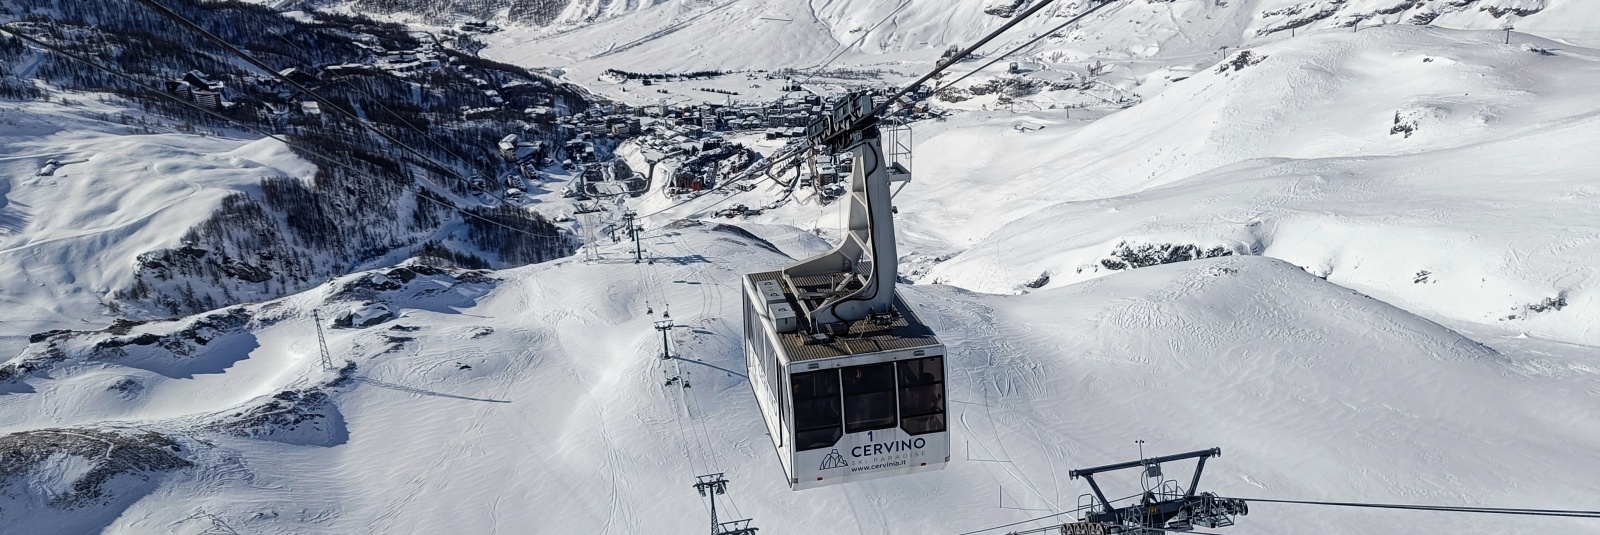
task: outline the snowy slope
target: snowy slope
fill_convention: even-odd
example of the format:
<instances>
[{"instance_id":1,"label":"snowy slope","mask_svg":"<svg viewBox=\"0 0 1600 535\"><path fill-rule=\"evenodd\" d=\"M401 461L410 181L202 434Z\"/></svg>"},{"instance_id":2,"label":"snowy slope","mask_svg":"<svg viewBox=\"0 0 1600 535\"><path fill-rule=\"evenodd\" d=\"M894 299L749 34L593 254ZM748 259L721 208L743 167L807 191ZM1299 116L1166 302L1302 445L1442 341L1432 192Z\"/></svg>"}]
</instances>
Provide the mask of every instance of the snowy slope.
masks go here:
<instances>
[{"instance_id":1,"label":"snowy slope","mask_svg":"<svg viewBox=\"0 0 1600 535\"><path fill-rule=\"evenodd\" d=\"M1330 284L1280 260L1241 257L1148 268L1018 297L985 297L935 285L904 289L953 351L951 382L957 459L942 472L795 493L787 490L745 381L713 370L662 362L651 323L667 308L682 325L674 350L723 367L741 368L737 337L735 274L788 261L744 234L700 226L649 241L655 265L634 265L619 246L598 263L564 261L494 273L495 283L458 275L423 275L397 288L363 275L242 313L254 319L228 336L251 340L150 359L225 365L184 375L147 361L60 360L51 375L26 381L36 392L1 396L8 432L107 418L176 436L197 467L174 471L126 511L107 510L108 533L199 532L217 519L233 530L256 533L619 532L694 533L704 529L706 515L690 485L695 474L721 470L733 481L722 518L754 517L763 531L789 533L952 533L1012 522L1074 507L1082 487L1065 477L1065 469L1131 458L1134 438L1145 438L1163 452L1221 445L1227 456L1209 466L1207 488L1230 495L1576 507L1600 488L1571 468L1596 465L1600 434L1577 423L1599 398L1593 352L1489 335L1487 346L1392 306ZM1509 519L1285 510L1262 505L1229 533L1522 532L1529 524ZM330 387L334 373L318 371L309 308L330 313L375 300L397 309L399 318L373 327L329 332L335 358L356 363L355 381ZM289 402L290 414L318 416L242 428L235 417L275 400L310 399L325 391L332 406ZM131 377L142 386L120 412L97 413L95 399L126 395L106 388L112 376ZM42 526L64 514L44 506L5 509L10 526ZM155 400L199 396L186 417L164 413ZM1539 525L1563 533L1600 533L1591 522L1550 520ZM107 335L73 335L55 342L75 356ZM127 335L192 331L193 321L136 327ZM689 389L663 386L664 377L682 374L693 384ZM218 378L237 375L256 386L240 390ZM1127 495L1136 483L1120 480L1110 492ZM42 401L58 411L31 410Z\"/></svg>"},{"instance_id":2,"label":"snowy slope","mask_svg":"<svg viewBox=\"0 0 1600 535\"><path fill-rule=\"evenodd\" d=\"M128 109L80 100L74 108L51 103L6 103L0 113L0 190L0 273L0 303L0 354L15 355L29 334L53 328L82 328L111 322L104 304L110 292L130 283L138 254L177 245L185 231L211 214L225 195L253 187L264 176L310 177L315 168L275 141L232 138L176 132L170 125L148 125L151 134L113 121ZM52 158L63 164L45 177L38 174ZM128 118L143 116L135 111Z\"/></svg>"},{"instance_id":3,"label":"snowy slope","mask_svg":"<svg viewBox=\"0 0 1600 535\"><path fill-rule=\"evenodd\" d=\"M985 129L952 128L923 142L918 152L935 156L926 166L957 172L953 176L937 174L899 201L916 227L939 228L944 219L965 219L945 238L974 247L931 271L930 278L984 291L1009 292L1047 272L1056 286L1105 273L1100 261L1121 243L1190 243L1282 258L1342 284L1446 317L1481 323L1504 323L1569 341L1594 344L1600 334L1595 328L1595 228L1600 225L1588 173L1600 160L1592 142L1600 132L1592 89L1600 80L1600 55L1588 49L1565 49L1553 57L1494 42L1494 34L1394 27L1352 33L1334 32L1251 50L1260 64L1201 72L1150 101L1084 127L1007 133L1003 150L983 142ZM963 158L1005 160L1012 169L962 166ZM1545 315L1529 309L1548 300L1571 306ZM961 218L975 206L997 207L980 217ZM1002 176L1005 184L955 192ZM1050 147L1039 152L1011 151L1018 146Z\"/></svg>"},{"instance_id":4,"label":"snowy slope","mask_svg":"<svg viewBox=\"0 0 1600 535\"><path fill-rule=\"evenodd\" d=\"M1011 293L1045 285L1060 286L1104 275L1120 249L1173 246L1272 256L1426 316L1493 325L1576 343L1595 344L1595 228L1600 225L1588 170L1600 163L1592 89L1600 80L1600 52L1541 40L1505 45L1499 32L1450 30L1399 25L1353 31L1322 30L1248 49L1179 81L1139 105L1114 113L1090 110L974 111L915 125L914 184L898 195L900 248L908 277L988 292ZM832 232L837 223L836 208L819 206L803 191L796 201L753 220ZM697 201L668 213L680 217L738 203L759 207L781 197L776 186L765 184L754 192ZM667 200L652 195L639 203L642 212L667 206Z\"/></svg>"},{"instance_id":5,"label":"snowy slope","mask_svg":"<svg viewBox=\"0 0 1600 535\"><path fill-rule=\"evenodd\" d=\"M1010 19L984 12L1011 2L1000 0L953 0L942 2L891 2L768 0L717 3L677 0L650 5L640 3L624 13L553 30L545 27L513 27L488 37L487 57L521 65L559 67L572 79L617 98L627 89L597 78L606 68L658 73L717 69L726 70L845 68L876 70L885 82L903 82L929 69L947 47L969 45ZM1579 0L1351 0L1246 0L1223 2L1208 0L1151 1L1131 0L1106 8L1073 27L1020 52L1012 59L1038 63L1044 70L1038 76L1077 71L1098 61L1107 67L1099 78L1127 89L1154 95L1170 79L1217 61L1219 49L1261 45L1313 31L1364 26L1426 23L1449 28L1498 29L1510 24L1521 31L1578 44L1600 45L1600 20L1592 3ZM982 49L981 53L998 54L1060 24L1088 7L1088 0L1062 0ZM693 100L708 95L678 91ZM956 67L957 72L978 66L974 63Z\"/></svg>"},{"instance_id":6,"label":"snowy slope","mask_svg":"<svg viewBox=\"0 0 1600 535\"><path fill-rule=\"evenodd\" d=\"M1226 65L1213 65L1141 104L1117 113L1076 110L960 112L948 121L914 124L916 183L898 197L903 260L918 264L909 275L989 292L1010 293L1048 273L1057 285L1103 274L1100 262L1123 242L1191 244L1284 258L1338 282L1406 302L1407 308L1474 322L1524 321L1555 302L1589 299L1594 216L1586 170L1594 165L1591 88L1600 78L1593 50L1543 43L1503 45L1496 33L1393 26L1357 32L1322 31L1234 54ZM803 191L798 202L756 219L832 230L836 210L812 204ZM1591 340L1594 332L1580 311L1538 329L1566 340ZM768 203L781 195L771 186L724 201L698 201L671 213L680 216L697 213L702 207ZM653 196L640 203L645 211L667 205ZM952 259L929 272L924 265L930 258ZM1423 271L1440 274L1414 283Z\"/></svg>"}]
</instances>

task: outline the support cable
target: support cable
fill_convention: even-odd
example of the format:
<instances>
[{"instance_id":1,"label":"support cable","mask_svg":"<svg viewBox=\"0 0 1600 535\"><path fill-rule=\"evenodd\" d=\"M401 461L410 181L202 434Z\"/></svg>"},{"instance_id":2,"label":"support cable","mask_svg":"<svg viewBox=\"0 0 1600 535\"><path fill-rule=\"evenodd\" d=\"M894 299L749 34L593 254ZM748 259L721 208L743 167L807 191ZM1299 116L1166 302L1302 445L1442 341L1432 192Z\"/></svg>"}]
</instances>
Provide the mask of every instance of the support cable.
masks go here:
<instances>
[{"instance_id":1,"label":"support cable","mask_svg":"<svg viewBox=\"0 0 1600 535\"><path fill-rule=\"evenodd\" d=\"M1010 21L988 34L977 42L937 65L934 69L889 97L870 112L863 115L860 120L865 121L875 120L878 115L885 111L901 97L913 91L923 83L933 78L955 64L959 62L981 47L1054 2L1054 0L1044 0L1016 16Z\"/></svg>"},{"instance_id":2,"label":"support cable","mask_svg":"<svg viewBox=\"0 0 1600 535\"><path fill-rule=\"evenodd\" d=\"M684 447L683 451L685 458L689 461L691 470L691 475L697 475L701 472L696 465L693 454L690 450L690 447L686 440L682 440L682 435L689 434L683 425L682 420L678 415L675 408L673 411L673 419L680 431L679 438ZM709 514L710 510L702 500L702 506ZM680 386L675 386L680 392L680 396L686 395L680 391L684 389ZM687 403L678 404L682 406L687 410ZM667 388L674 388L674 386L668 386ZM708 472L711 468L708 465ZM681 377L681 373L678 377Z\"/></svg>"},{"instance_id":3,"label":"support cable","mask_svg":"<svg viewBox=\"0 0 1600 535\"><path fill-rule=\"evenodd\" d=\"M1102 8L1113 3L1117 3L1118 0L1103 0L1098 4L1093 6L1084 12L1077 15L1065 22L1016 47L1015 47L973 70L966 73L956 79L937 88L935 92L953 87L955 84L1011 55L1040 41L1071 25L1075 24L1084 18Z\"/></svg>"},{"instance_id":4,"label":"support cable","mask_svg":"<svg viewBox=\"0 0 1600 535\"><path fill-rule=\"evenodd\" d=\"M976 50L999 36L1029 17L1053 3L1055 0L1043 0L991 32L977 42L937 65L933 70L887 98L870 112L863 115L861 121L874 120L900 98L962 60ZM640 218L653 216L681 206L704 196L703 195L684 200L648 214L641 215ZM769 168L798 155L809 147L801 146L789 153L770 161ZM729 180L707 191L708 193L720 190L739 180ZM725 202L726 198L713 205ZM1116 0L1105 0L1109 3ZM799 145L808 145L803 142Z\"/></svg>"},{"instance_id":5,"label":"support cable","mask_svg":"<svg viewBox=\"0 0 1600 535\"><path fill-rule=\"evenodd\" d=\"M398 113L383 103L381 99L366 89L361 84L353 82L347 82L348 87L360 92L371 99L373 103L395 117L398 121L417 133L421 137L465 164L469 160L427 134L427 132L416 126ZM273 36L304 54L309 58L309 53L302 47L286 38L282 33L272 32Z\"/></svg>"},{"instance_id":6,"label":"support cable","mask_svg":"<svg viewBox=\"0 0 1600 535\"><path fill-rule=\"evenodd\" d=\"M1406 504L1386 504L1378 503L1284 500L1249 498L1229 498L1243 500L1249 503L1272 503L1308 505L1407 510L1466 513L1492 514L1578 518L1591 518L1600 519L1600 510L1565 510L1543 509L1480 507L1464 506L1445 506Z\"/></svg>"},{"instance_id":7,"label":"support cable","mask_svg":"<svg viewBox=\"0 0 1600 535\"><path fill-rule=\"evenodd\" d=\"M897 7L877 23L870 27L857 38L849 44L842 47L815 68L807 75L806 79L800 82L801 84L808 83L820 72L850 49L866 39L868 35L903 9L913 3L909 0L905 0Z\"/></svg>"},{"instance_id":8,"label":"support cable","mask_svg":"<svg viewBox=\"0 0 1600 535\"><path fill-rule=\"evenodd\" d=\"M995 530L1058 517L1064 515L1073 513L1092 508L1092 504L1088 505L1080 506L1078 508L1022 521L965 532L957 535L973 535ZM1113 503L1124 501L1139 497L1143 493L1139 493L1112 500L1109 500Z\"/></svg>"},{"instance_id":9,"label":"support cable","mask_svg":"<svg viewBox=\"0 0 1600 535\"><path fill-rule=\"evenodd\" d=\"M1219 533L1190 530L1182 530L1162 527L1148 526L1139 526L1134 529L1145 530L1151 530L1169 533L1180 533L1192 535L1224 535ZM1124 527L1117 524L1103 522L1099 524L1109 527Z\"/></svg>"},{"instance_id":10,"label":"support cable","mask_svg":"<svg viewBox=\"0 0 1600 535\"><path fill-rule=\"evenodd\" d=\"M704 437L705 441L702 445L702 451L709 452L708 462L713 462L723 469L728 467L720 454L717 450L704 421L706 413L693 393L684 392L686 403L692 406L695 412L699 413L700 417L696 418L691 413L691 434L693 434L693 427L698 426L700 434ZM743 515L732 495L728 495L727 499L735 514L739 516ZM697 443L701 436L696 436ZM688 372L691 377L693 372Z\"/></svg>"},{"instance_id":11,"label":"support cable","mask_svg":"<svg viewBox=\"0 0 1600 535\"><path fill-rule=\"evenodd\" d=\"M464 185L468 185L466 179L436 160L375 127L349 110L344 109L333 102L292 79L241 49L163 5L155 0L136 0L151 9L197 33L253 66L284 83L310 96L317 101L350 119L357 125L377 135L450 174Z\"/></svg>"}]
</instances>

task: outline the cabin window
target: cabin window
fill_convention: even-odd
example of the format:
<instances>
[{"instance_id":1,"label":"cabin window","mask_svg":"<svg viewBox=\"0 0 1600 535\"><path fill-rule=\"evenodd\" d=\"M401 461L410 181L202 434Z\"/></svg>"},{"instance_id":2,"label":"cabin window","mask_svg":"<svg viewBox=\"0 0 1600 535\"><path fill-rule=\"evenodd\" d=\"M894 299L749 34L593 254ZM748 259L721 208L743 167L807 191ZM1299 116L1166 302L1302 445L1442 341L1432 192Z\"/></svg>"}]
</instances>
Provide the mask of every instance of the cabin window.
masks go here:
<instances>
[{"instance_id":1,"label":"cabin window","mask_svg":"<svg viewBox=\"0 0 1600 535\"><path fill-rule=\"evenodd\" d=\"M900 388L900 401L901 427L909 436L944 431L946 427L945 416L945 405L944 372L941 357L936 356L922 359L902 361L897 364Z\"/></svg>"},{"instance_id":2,"label":"cabin window","mask_svg":"<svg viewBox=\"0 0 1600 535\"><path fill-rule=\"evenodd\" d=\"M842 368L846 433L853 433L894 427L896 422L894 368L893 363L883 363Z\"/></svg>"},{"instance_id":3,"label":"cabin window","mask_svg":"<svg viewBox=\"0 0 1600 535\"><path fill-rule=\"evenodd\" d=\"M788 431L793 428L793 424L790 420L791 416L790 403L786 394L789 381L786 374L772 376L770 382L773 398L777 404L780 417L780 424L776 434L778 447L784 446Z\"/></svg>"},{"instance_id":4,"label":"cabin window","mask_svg":"<svg viewBox=\"0 0 1600 535\"><path fill-rule=\"evenodd\" d=\"M754 307L750 296L746 293L744 301L744 331L746 344L747 362L747 367L754 368L760 365L758 355L754 348L754 344L757 339L755 336L758 318L754 312Z\"/></svg>"},{"instance_id":5,"label":"cabin window","mask_svg":"<svg viewBox=\"0 0 1600 535\"><path fill-rule=\"evenodd\" d=\"M832 446L842 437L839 370L824 370L814 372L800 373L792 375L792 389L794 409L795 449L801 451Z\"/></svg>"}]
</instances>

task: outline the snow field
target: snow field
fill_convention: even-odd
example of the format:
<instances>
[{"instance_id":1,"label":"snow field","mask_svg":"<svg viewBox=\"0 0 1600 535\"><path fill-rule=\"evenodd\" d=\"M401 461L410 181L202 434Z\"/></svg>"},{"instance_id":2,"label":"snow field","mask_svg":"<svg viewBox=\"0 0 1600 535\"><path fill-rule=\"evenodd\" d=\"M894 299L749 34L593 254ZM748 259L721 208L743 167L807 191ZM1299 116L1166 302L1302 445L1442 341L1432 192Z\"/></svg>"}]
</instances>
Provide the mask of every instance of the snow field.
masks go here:
<instances>
[{"instance_id":1,"label":"snow field","mask_svg":"<svg viewBox=\"0 0 1600 535\"><path fill-rule=\"evenodd\" d=\"M231 527L265 533L495 531L648 530L667 534L703 531L706 513L690 485L695 474L721 471L733 482L721 518L753 517L762 529L815 533L955 533L1071 509L1083 488L1065 470L1133 457L1132 438L1146 438L1163 452L1222 446L1226 456L1210 465L1203 486L1225 495L1575 508L1598 488L1571 468L1595 464L1600 435L1580 423L1597 396L1593 350L1549 350L1493 334L1488 345L1270 258L1234 257L1147 268L1017 297L983 296L944 286L911 286L902 289L949 346L955 458L945 471L797 493L787 490L745 382L714 370L661 362L654 321L663 298L686 329L674 333L675 352L739 370L738 326L717 322L740 307L732 275L787 262L743 237L699 227L648 243L659 261L640 270L615 246L600 263L565 261L499 272L505 280L467 307L438 308L427 298L389 297L402 316L383 326L329 332L336 359L354 359L363 378L336 398L348 438L328 447L220 437L207 455L238 452L237 473L218 483L211 468L168 480L166 491L133 505L107 532L142 532L202 510L226 516ZM1277 509L1263 504L1229 533L1338 533L1395 530L1518 534L1531 525L1514 519ZM306 339L304 319L283 321L260 335L263 353ZM401 349L386 352L383 339L392 325L421 326ZM1582 521L1539 520L1541 526L1570 534L1594 530ZM703 256L709 263L674 263L678 247ZM691 388L663 387L665 377L686 373ZM1118 497L1135 491L1133 481L1107 481ZM313 361L302 361L297 374L315 376Z\"/></svg>"},{"instance_id":2,"label":"snow field","mask_svg":"<svg viewBox=\"0 0 1600 535\"><path fill-rule=\"evenodd\" d=\"M1594 343L1593 298L1596 214L1585 170L1600 157L1588 141L1598 134L1594 105L1582 95L1600 73L1585 55L1546 57L1483 41L1484 34L1396 27L1327 35L1325 46L1257 50L1269 59L1237 72L1199 74L1149 102L1077 130L1048 129L1008 135L1055 147L1046 153L1019 152L1027 170L1007 177L1007 188L976 188L952 204L948 192L980 180L981 165L969 174L923 176L938 186L910 190L900 206L919 222L955 221L971 248L932 269L927 278L983 291L1009 293L1046 272L1057 286L1108 272L1098 262L1120 243L1191 243L1283 258L1314 273L1431 316L1510 326L1569 342ZM1442 116L1421 123L1409 137L1390 133L1392 109L1406 109L1407 102L1454 100ZM983 130L952 129L922 143L920 154L955 155L947 146L984 146ZM1279 86L1309 66L1319 81ZM1544 315L1528 306L1563 300L1563 309ZM1439 65L1461 74L1421 72ZM1209 113L1184 115L1182 108L1209 108ZM1293 95L1294 101L1264 101L1278 95ZM1379 50L1421 50L1391 56ZM1030 192L1017 201L1013 188Z\"/></svg>"},{"instance_id":3,"label":"snow field","mask_svg":"<svg viewBox=\"0 0 1600 535\"><path fill-rule=\"evenodd\" d=\"M177 245L186 229L205 219L227 194L252 188L262 176L283 175L309 178L316 169L274 140L254 140L175 133L129 134L123 125L83 116L85 110L114 115L128 110L87 100L76 109L56 104L34 103L8 106L4 115L9 122L0 135L0 215L0 272L8 273L0 283L0 351L12 356L22 349L27 335L62 325L74 328L110 324L103 303L110 292L131 283L135 258L141 253ZM38 170L51 158L64 164L48 176L39 176Z\"/></svg>"},{"instance_id":4,"label":"snow field","mask_svg":"<svg viewBox=\"0 0 1600 535\"><path fill-rule=\"evenodd\" d=\"M1434 318L1449 318L1578 343L1593 343L1596 214L1586 171L1600 156L1588 141L1598 134L1589 89L1600 76L1592 53L1572 48L1552 57L1499 43L1493 33L1394 26L1351 33L1329 31L1249 51L1259 62L1203 71L1138 106L1099 119L1078 109L1023 113L973 112L915 125L914 182L896 198L902 261L915 270L907 276L986 292L1015 293L1047 276L1050 286L1070 284L1111 272L1101 263L1120 246L1176 244L1282 258L1308 271ZM749 221L789 224L831 236L838 222L835 207L819 206L802 189L795 201ZM668 211L666 217L687 217L736 204L759 206L780 196L778 186L764 181L754 192L707 196ZM648 213L670 204L652 193L637 208Z\"/></svg>"}]
</instances>

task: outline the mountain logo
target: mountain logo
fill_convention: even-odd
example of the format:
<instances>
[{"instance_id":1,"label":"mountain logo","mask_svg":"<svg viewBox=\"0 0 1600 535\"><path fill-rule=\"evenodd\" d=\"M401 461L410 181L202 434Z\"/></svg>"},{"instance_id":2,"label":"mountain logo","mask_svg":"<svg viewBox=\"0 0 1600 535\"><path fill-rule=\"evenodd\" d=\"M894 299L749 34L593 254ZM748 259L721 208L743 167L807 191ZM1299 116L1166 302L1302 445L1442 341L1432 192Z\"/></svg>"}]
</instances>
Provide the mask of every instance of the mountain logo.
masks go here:
<instances>
[{"instance_id":1,"label":"mountain logo","mask_svg":"<svg viewBox=\"0 0 1600 535\"><path fill-rule=\"evenodd\" d=\"M844 458L837 449L833 449L829 454L825 456L820 465L818 470L824 470L838 468L848 466L848 462Z\"/></svg>"}]
</instances>

